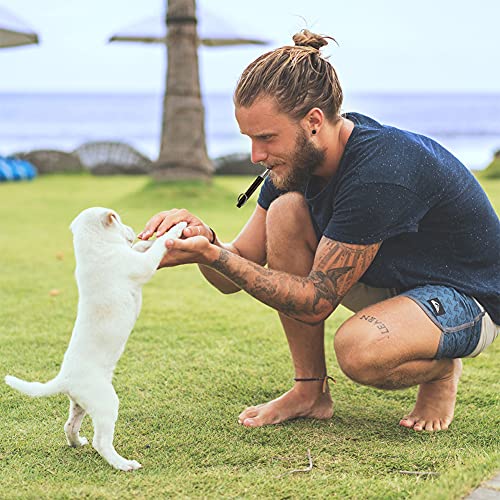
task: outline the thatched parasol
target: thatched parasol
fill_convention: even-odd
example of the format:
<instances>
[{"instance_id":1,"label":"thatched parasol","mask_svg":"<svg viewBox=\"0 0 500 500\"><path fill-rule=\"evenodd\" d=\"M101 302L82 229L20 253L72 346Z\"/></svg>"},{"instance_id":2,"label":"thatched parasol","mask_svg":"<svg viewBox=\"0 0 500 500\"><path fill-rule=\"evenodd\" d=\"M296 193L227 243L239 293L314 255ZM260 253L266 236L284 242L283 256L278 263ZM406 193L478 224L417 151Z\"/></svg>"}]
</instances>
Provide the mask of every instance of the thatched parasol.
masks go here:
<instances>
[{"instance_id":1,"label":"thatched parasol","mask_svg":"<svg viewBox=\"0 0 500 500\"><path fill-rule=\"evenodd\" d=\"M4 8L0 8L0 48L14 47L18 46L34 44L38 44L39 41L38 36L33 30L22 21Z\"/></svg>"},{"instance_id":2,"label":"thatched parasol","mask_svg":"<svg viewBox=\"0 0 500 500\"><path fill-rule=\"evenodd\" d=\"M210 47L223 46L246 45L265 45L269 43L268 41L256 38L247 33L241 28L236 28L232 26L223 19L209 11L199 7L197 10L199 44ZM164 17L159 16L144 19L143 21L121 30L113 36L109 38L108 42L125 42L156 43L167 44L167 28Z\"/></svg>"}]
</instances>

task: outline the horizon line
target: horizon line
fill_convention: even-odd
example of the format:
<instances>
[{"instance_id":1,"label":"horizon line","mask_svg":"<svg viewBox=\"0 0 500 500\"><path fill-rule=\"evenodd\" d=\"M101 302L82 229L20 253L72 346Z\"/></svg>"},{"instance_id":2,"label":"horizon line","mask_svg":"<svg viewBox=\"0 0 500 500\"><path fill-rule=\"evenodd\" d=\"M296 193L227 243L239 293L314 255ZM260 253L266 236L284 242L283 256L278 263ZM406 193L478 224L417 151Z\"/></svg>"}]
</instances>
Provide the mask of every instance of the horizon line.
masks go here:
<instances>
[{"instance_id":1,"label":"horizon line","mask_svg":"<svg viewBox=\"0 0 500 500\"><path fill-rule=\"evenodd\" d=\"M88 95L129 96L146 95L150 96L154 95L160 96L164 95L163 91L147 90L125 90L114 91L110 89L75 89L71 90L51 89L39 89L35 90L23 89L0 89L0 96L5 95ZM369 96L378 95L387 95L424 96L434 95L438 96L447 95L455 95L453 96L468 95L495 96L500 95L500 90L449 90L437 89L419 90L415 89L401 90L389 90L357 90L346 92L344 89L344 95L355 95L360 96L365 95ZM217 95L223 96L232 95L233 90L219 90L211 92L209 91L202 92L202 95L208 95L212 96Z\"/></svg>"}]
</instances>

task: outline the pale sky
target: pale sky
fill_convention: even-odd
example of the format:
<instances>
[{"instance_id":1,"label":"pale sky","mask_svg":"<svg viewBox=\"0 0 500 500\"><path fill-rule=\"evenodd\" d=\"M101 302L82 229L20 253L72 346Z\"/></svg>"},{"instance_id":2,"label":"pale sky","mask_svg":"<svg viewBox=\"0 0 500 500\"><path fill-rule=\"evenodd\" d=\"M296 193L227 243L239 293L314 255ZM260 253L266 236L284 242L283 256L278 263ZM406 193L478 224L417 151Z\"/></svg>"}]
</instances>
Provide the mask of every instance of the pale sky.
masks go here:
<instances>
[{"instance_id":1,"label":"pale sky","mask_svg":"<svg viewBox=\"0 0 500 500\"><path fill-rule=\"evenodd\" d=\"M235 26L256 36L273 40L271 48L290 43L292 34L306 27L316 32L334 36L341 47L329 46L327 53L336 68L345 91L354 92L500 92L500 39L498 33L500 18L500 0L421 0L415 1L391 0L198 0L202 5ZM165 60L164 48L158 46L124 43L105 43L109 36L148 17L164 15L165 0L0 0L0 7L8 9L40 34L41 45L0 50L0 91L66 91L161 92L164 86ZM268 48L201 49L200 57L201 76L204 92L231 92L239 75L246 65Z\"/></svg>"}]
</instances>

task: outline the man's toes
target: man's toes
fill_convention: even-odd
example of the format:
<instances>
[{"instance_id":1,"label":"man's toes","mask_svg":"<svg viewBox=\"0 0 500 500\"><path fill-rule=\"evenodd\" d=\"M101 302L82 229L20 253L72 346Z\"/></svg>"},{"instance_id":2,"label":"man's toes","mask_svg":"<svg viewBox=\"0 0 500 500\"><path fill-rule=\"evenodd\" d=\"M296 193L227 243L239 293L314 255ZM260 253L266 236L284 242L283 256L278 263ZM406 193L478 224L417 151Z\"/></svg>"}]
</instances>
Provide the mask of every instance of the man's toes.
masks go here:
<instances>
[{"instance_id":1,"label":"man's toes","mask_svg":"<svg viewBox=\"0 0 500 500\"><path fill-rule=\"evenodd\" d=\"M412 428L416 431L423 431L432 432L444 430L448 430L449 423L445 420L440 419L432 420L423 419L418 417L404 417L399 423L399 425L408 428Z\"/></svg>"},{"instance_id":2,"label":"man's toes","mask_svg":"<svg viewBox=\"0 0 500 500\"><path fill-rule=\"evenodd\" d=\"M255 410L256 407L254 406L246 408L243 412L241 412L238 418L239 420L243 420L247 414L247 413L252 411Z\"/></svg>"},{"instance_id":3,"label":"man's toes","mask_svg":"<svg viewBox=\"0 0 500 500\"><path fill-rule=\"evenodd\" d=\"M421 431L425 428L426 422L427 421L421 420L417 420L414 425L413 428L415 431Z\"/></svg>"},{"instance_id":4,"label":"man's toes","mask_svg":"<svg viewBox=\"0 0 500 500\"><path fill-rule=\"evenodd\" d=\"M425 427L424 426L425 431L430 432L434 432L432 431L437 430L436 427L436 422L435 422L431 420L431 421L426 422Z\"/></svg>"},{"instance_id":5,"label":"man's toes","mask_svg":"<svg viewBox=\"0 0 500 500\"><path fill-rule=\"evenodd\" d=\"M241 423L246 427L255 427L254 419L250 418L245 418Z\"/></svg>"},{"instance_id":6,"label":"man's toes","mask_svg":"<svg viewBox=\"0 0 500 500\"><path fill-rule=\"evenodd\" d=\"M259 427L264 425L264 424L261 417L257 416L253 417L255 418L248 418L244 419L242 423L246 427Z\"/></svg>"},{"instance_id":7,"label":"man's toes","mask_svg":"<svg viewBox=\"0 0 500 500\"><path fill-rule=\"evenodd\" d=\"M243 423L245 419L250 418L257 416L258 412L258 408L256 407L250 407L252 408L248 408L243 412L239 415L238 419L239 423Z\"/></svg>"},{"instance_id":8,"label":"man's toes","mask_svg":"<svg viewBox=\"0 0 500 500\"><path fill-rule=\"evenodd\" d=\"M445 420L441 420L440 423L441 430L448 430L450 422Z\"/></svg>"},{"instance_id":9,"label":"man's toes","mask_svg":"<svg viewBox=\"0 0 500 500\"><path fill-rule=\"evenodd\" d=\"M400 420L399 425L408 428L412 428L414 425L416 421L416 419L412 417L408 416L407 416Z\"/></svg>"}]
</instances>

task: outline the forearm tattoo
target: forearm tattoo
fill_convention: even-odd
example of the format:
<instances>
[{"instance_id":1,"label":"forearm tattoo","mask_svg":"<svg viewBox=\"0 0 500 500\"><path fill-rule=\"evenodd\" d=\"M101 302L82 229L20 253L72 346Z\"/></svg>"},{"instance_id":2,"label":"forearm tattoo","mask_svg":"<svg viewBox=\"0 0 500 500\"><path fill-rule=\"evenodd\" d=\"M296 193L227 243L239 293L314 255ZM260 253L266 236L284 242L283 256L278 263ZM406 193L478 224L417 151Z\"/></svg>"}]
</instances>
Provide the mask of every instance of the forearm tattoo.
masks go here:
<instances>
[{"instance_id":1,"label":"forearm tattoo","mask_svg":"<svg viewBox=\"0 0 500 500\"><path fill-rule=\"evenodd\" d=\"M345 294L364 272L372 261L378 249L378 245L362 247L327 240L319 246L313 269L307 277L295 276L285 272L268 269L241 258L222 249L219 257L211 266L257 299L290 317L307 322L321 321L317 317L325 318L336 308Z\"/></svg>"}]
</instances>

